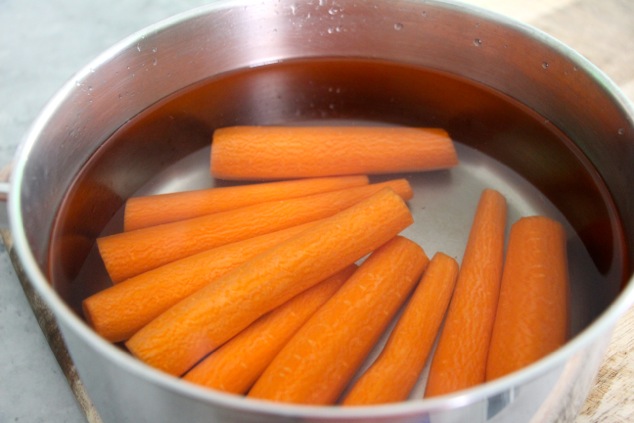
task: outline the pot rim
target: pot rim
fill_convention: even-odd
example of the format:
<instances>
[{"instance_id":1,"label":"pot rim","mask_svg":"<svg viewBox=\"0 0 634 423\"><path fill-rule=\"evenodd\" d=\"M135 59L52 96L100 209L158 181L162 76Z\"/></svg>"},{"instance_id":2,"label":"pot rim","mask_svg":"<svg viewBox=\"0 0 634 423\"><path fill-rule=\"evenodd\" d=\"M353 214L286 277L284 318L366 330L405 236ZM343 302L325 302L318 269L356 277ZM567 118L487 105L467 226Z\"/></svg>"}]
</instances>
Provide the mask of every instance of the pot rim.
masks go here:
<instances>
[{"instance_id":1,"label":"pot rim","mask_svg":"<svg viewBox=\"0 0 634 423\"><path fill-rule=\"evenodd\" d=\"M241 0L222 0L214 3L198 7L163 20L139 30L110 47L72 76L45 106L28 131L17 150L10 182L9 196L7 205L10 225L15 250L29 281L53 311L56 317L81 337L87 343L119 366L159 386L185 396L231 408L273 415L285 416L327 418L353 418L393 416L440 411L454 408L488 398L530 381L565 362L576 353L602 336L610 333L620 317L634 305L634 276L630 275L628 282L613 302L589 325L562 347L535 363L499 379L451 394L427 399L417 399L391 404L353 407L296 405L271 402L220 392L198 386L157 370L143 363L99 336L77 315L69 307L55 291L38 265L27 240L21 212L21 192L25 187L24 170L41 132L74 87L74 82L93 72L119 52L134 45L147 36L196 17L224 9L249 4ZM601 85L614 102L618 103L634 121L634 105L608 76L580 54L553 37L530 25L491 11L458 1L436 0L421 0L425 4L435 5L471 14L488 21L514 29L549 46L592 74L595 83Z\"/></svg>"}]
</instances>

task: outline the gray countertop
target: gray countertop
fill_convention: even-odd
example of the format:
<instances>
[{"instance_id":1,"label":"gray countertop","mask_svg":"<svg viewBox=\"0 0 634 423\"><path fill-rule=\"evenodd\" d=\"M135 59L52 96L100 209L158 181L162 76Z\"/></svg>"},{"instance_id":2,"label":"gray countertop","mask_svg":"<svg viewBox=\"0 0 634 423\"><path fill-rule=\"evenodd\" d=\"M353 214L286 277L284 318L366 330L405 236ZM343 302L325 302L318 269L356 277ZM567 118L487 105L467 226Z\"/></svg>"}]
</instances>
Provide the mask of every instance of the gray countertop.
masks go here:
<instances>
[{"instance_id":1,"label":"gray countertop","mask_svg":"<svg viewBox=\"0 0 634 423\"><path fill-rule=\"evenodd\" d=\"M109 46L144 26L174 14L210 2L202 0L113 0L108 2L69 0L0 0L0 165L9 163L27 129L49 98L84 65ZM40 329L5 250L0 243L0 422L85 422L86 418L78 404ZM579 51L606 72L630 98L634 98L634 50L630 47L634 36L634 3L629 0L536 0L529 2L522 0L473 0L469 1L525 21L553 35ZM586 410L578 421L627 421L608 417L610 404L603 404L593 409L595 416ZM629 407L623 416L634 416L631 402L624 407ZM625 369L632 373L631 360Z\"/></svg>"}]
</instances>

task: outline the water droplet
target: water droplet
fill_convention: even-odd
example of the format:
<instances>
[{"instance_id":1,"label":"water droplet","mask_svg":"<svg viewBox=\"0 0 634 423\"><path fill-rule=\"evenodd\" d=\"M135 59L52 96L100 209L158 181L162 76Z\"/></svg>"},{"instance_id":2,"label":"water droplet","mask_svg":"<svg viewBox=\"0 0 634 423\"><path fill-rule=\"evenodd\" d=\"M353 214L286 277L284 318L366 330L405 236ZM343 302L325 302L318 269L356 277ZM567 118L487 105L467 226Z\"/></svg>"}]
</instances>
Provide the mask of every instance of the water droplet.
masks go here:
<instances>
[{"instance_id":1,"label":"water droplet","mask_svg":"<svg viewBox=\"0 0 634 423\"><path fill-rule=\"evenodd\" d=\"M156 58L154 58L152 62L153 66L156 66L158 63L158 59Z\"/></svg>"},{"instance_id":2,"label":"water droplet","mask_svg":"<svg viewBox=\"0 0 634 423\"><path fill-rule=\"evenodd\" d=\"M296 15L297 10L297 6L293 4L293 5L290 6L290 10L292 15Z\"/></svg>"},{"instance_id":3,"label":"water droplet","mask_svg":"<svg viewBox=\"0 0 634 423\"><path fill-rule=\"evenodd\" d=\"M140 44L137 44L136 46L136 50L139 52L141 52L142 49L141 48Z\"/></svg>"},{"instance_id":4,"label":"water droplet","mask_svg":"<svg viewBox=\"0 0 634 423\"><path fill-rule=\"evenodd\" d=\"M625 129L623 128L619 128L617 132L619 136L620 135L624 135L625 133Z\"/></svg>"},{"instance_id":5,"label":"water droplet","mask_svg":"<svg viewBox=\"0 0 634 423\"><path fill-rule=\"evenodd\" d=\"M547 62L543 62L542 64L542 68L544 69L548 69L549 67L549 63Z\"/></svg>"},{"instance_id":6,"label":"water droplet","mask_svg":"<svg viewBox=\"0 0 634 423\"><path fill-rule=\"evenodd\" d=\"M398 23L398 22L394 24L394 29L397 31L399 31L403 29L404 25L402 23Z\"/></svg>"},{"instance_id":7,"label":"water droplet","mask_svg":"<svg viewBox=\"0 0 634 423\"><path fill-rule=\"evenodd\" d=\"M335 32L334 28L330 27L328 28L327 29L327 33L329 34L333 34Z\"/></svg>"},{"instance_id":8,"label":"water droplet","mask_svg":"<svg viewBox=\"0 0 634 423\"><path fill-rule=\"evenodd\" d=\"M158 49L159 48L155 47L153 49L152 47L152 52L155 53L157 53Z\"/></svg>"},{"instance_id":9,"label":"water droplet","mask_svg":"<svg viewBox=\"0 0 634 423\"><path fill-rule=\"evenodd\" d=\"M328 11L329 14L331 15L335 15L339 13L339 8L335 7L331 7Z\"/></svg>"},{"instance_id":10,"label":"water droplet","mask_svg":"<svg viewBox=\"0 0 634 423\"><path fill-rule=\"evenodd\" d=\"M477 38L473 40L473 44L477 47L480 47L482 44L482 40L478 38Z\"/></svg>"}]
</instances>

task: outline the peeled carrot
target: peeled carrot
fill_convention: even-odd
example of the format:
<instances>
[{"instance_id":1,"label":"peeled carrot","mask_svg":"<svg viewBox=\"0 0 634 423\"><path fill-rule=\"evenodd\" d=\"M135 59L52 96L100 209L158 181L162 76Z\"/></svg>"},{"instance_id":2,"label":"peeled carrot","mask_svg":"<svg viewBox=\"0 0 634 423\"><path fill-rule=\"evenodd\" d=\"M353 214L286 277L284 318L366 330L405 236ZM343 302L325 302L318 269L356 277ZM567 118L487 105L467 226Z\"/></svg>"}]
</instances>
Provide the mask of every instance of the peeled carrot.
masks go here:
<instances>
[{"instance_id":1,"label":"peeled carrot","mask_svg":"<svg viewBox=\"0 0 634 423\"><path fill-rule=\"evenodd\" d=\"M411 187L404 178L390 181L291 199L260 203L228 211L112 235L97 239L98 248L107 271L111 278L115 283L184 257L215 247L330 216L354 204L387 186L392 188L407 200L413 195Z\"/></svg>"},{"instance_id":2,"label":"peeled carrot","mask_svg":"<svg viewBox=\"0 0 634 423\"><path fill-rule=\"evenodd\" d=\"M486 374L487 381L500 377L531 364L560 347L566 342L568 326L568 292L569 288L565 232L561 224L551 219L541 216L520 218L511 228L508 247L502 279L497 313L492 334Z\"/></svg>"},{"instance_id":3,"label":"peeled carrot","mask_svg":"<svg viewBox=\"0 0 634 423\"><path fill-rule=\"evenodd\" d=\"M437 129L394 127L366 127L326 126L304 127L264 126L236 126L217 129L213 135L211 154L211 172L214 177L226 179L268 179L310 177L335 175L376 174L442 169L454 166L459 163L453 142L445 130Z\"/></svg>"},{"instance_id":4,"label":"peeled carrot","mask_svg":"<svg viewBox=\"0 0 634 423\"><path fill-rule=\"evenodd\" d=\"M356 265L351 265L329 278L298 295L274 310L263 316L208 356L185 375L184 379L207 387L238 394L246 393L279 351L308 318L333 295L356 270Z\"/></svg>"},{"instance_id":5,"label":"peeled carrot","mask_svg":"<svg viewBox=\"0 0 634 423\"><path fill-rule=\"evenodd\" d=\"M274 359L248 393L249 397L283 402L324 405L335 403L415 285L428 262L428 258L420 246L405 238L398 236L375 251L337 293L302 326Z\"/></svg>"},{"instance_id":6,"label":"peeled carrot","mask_svg":"<svg viewBox=\"0 0 634 423\"><path fill-rule=\"evenodd\" d=\"M127 200L124 212L124 230L128 231L156 225L234 209L262 202L293 198L368 184L368 177L363 175L322 178L315 178L224 187L146 196L134 197Z\"/></svg>"},{"instance_id":7,"label":"peeled carrot","mask_svg":"<svg viewBox=\"0 0 634 423\"><path fill-rule=\"evenodd\" d=\"M216 349L261 316L324 279L353 263L386 242L413 222L412 215L402 198L389 188L385 188L370 197L326 219L317 225L253 258L215 282L204 287L167 310L131 337L126 344L132 354L148 364L173 375L181 375L207 354Z\"/></svg>"},{"instance_id":8,"label":"peeled carrot","mask_svg":"<svg viewBox=\"0 0 634 423\"><path fill-rule=\"evenodd\" d=\"M425 395L429 397L445 394L477 385L485 381L485 372L490 339L497 306L504 255L504 241L506 222L506 202L504 197L495 190L487 189L482 192L473 222L462 261L455 290L431 365Z\"/></svg>"},{"instance_id":9,"label":"peeled carrot","mask_svg":"<svg viewBox=\"0 0 634 423\"><path fill-rule=\"evenodd\" d=\"M436 253L424 273L423 277L398 321L381 353L373 363L354 384L343 400L342 405L367 405L402 401L406 400L421 374L431 350L452 295L458 271L458 264L454 259L442 253Z\"/></svg>"},{"instance_id":10,"label":"peeled carrot","mask_svg":"<svg viewBox=\"0 0 634 423\"><path fill-rule=\"evenodd\" d=\"M317 222L310 222L305 224L278 231L211 249L167 264L140 274L99 292L85 299L82 304L85 318L97 333L111 342L117 342L126 340L154 318L179 301L237 267L256 255L284 241L317 224Z\"/></svg>"}]
</instances>

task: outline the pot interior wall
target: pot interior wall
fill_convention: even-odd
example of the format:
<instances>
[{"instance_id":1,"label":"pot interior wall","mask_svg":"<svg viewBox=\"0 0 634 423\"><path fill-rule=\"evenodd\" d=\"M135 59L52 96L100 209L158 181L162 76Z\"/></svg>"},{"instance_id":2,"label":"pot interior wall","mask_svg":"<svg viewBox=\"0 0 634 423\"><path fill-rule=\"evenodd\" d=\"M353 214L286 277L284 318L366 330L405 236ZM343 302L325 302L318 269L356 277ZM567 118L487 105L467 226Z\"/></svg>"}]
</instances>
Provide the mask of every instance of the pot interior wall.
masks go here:
<instances>
[{"instance_id":1,"label":"pot interior wall","mask_svg":"<svg viewBox=\"0 0 634 423\"><path fill-rule=\"evenodd\" d=\"M621 220L601 179L573 142L542 117L502 94L457 77L424 69L374 61L327 59L281 63L240 70L219 76L187 88L152 106L117 130L85 165L66 195L55 221L47 267L55 289L81 315L81 299L110 284L95 248L95 237L121 229L121 208L126 199L138 192L146 193L197 188L202 174L203 186L221 185L224 181L212 181L208 174L208 150L213 129L238 124L360 123L386 125L430 126L446 128L464 151L487 158L481 163L523 179L539 194L530 200L545 203L564 219L573 234L571 268L574 277L571 295L573 311L572 331L577 333L604 311L629 276ZM410 179L418 192L431 182L414 175L404 175ZM451 172L433 172L429 177L451 182ZM177 165L189 159L195 166Z\"/></svg>"}]
</instances>

